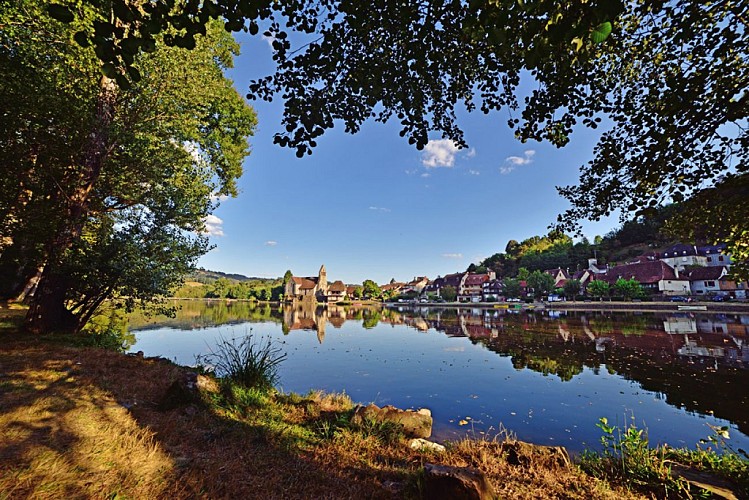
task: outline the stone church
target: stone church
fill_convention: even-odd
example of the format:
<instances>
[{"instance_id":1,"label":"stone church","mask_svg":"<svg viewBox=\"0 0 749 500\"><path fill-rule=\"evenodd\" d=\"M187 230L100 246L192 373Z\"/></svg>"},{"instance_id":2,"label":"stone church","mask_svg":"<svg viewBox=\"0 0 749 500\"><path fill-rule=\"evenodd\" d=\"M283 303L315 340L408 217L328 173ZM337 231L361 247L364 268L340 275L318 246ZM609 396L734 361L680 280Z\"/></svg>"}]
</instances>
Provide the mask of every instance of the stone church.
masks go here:
<instances>
[{"instance_id":1,"label":"stone church","mask_svg":"<svg viewBox=\"0 0 749 500\"><path fill-rule=\"evenodd\" d=\"M285 286L284 293L284 297L286 301L315 303L320 302L330 302L334 303L346 299L346 287L340 280L329 284L327 280L327 273L324 265L322 265L317 277L298 277L292 276Z\"/></svg>"}]
</instances>

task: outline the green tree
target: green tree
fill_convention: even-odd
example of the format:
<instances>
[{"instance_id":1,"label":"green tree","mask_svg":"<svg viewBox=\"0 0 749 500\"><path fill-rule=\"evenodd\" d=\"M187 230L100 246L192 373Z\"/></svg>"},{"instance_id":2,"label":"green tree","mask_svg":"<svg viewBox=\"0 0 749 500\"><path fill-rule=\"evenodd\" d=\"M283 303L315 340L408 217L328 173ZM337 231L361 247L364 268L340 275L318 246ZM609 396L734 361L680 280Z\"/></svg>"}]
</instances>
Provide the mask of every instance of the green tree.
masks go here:
<instances>
[{"instance_id":1,"label":"green tree","mask_svg":"<svg viewBox=\"0 0 749 500\"><path fill-rule=\"evenodd\" d=\"M365 280L362 285L362 293L365 298L374 299L379 298L382 292L380 288L374 281L370 280Z\"/></svg>"},{"instance_id":2,"label":"green tree","mask_svg":"<svg viewBox=\"0 0 749 500\"><path fill-rule=\"evenodd\" d=\"M614 283L613 290L614 294L622 297L626 300L630 300L644 297L644 291L639 282L632 278L632 279L627 280L620 278Z\"/></svg>"},{"instance_id":3,"label":"green tree","mask_svg":"<svg viewBox=\"0 0 749 500\"><path fill-rule=\"evenodd\" d=\"M552 276L545 272L539 270L531 272L527 279L527 286L533 290L534 296L538 299L550 293L554 290L555 281Z\"/></svg>"},{"instance_id":4,"label":"green tree","mask_svg":"<svg viewBox=\"0 0 749 500\"><path fill-rule=\"evenodd\" d=\"M293 276L291 270L287 270L284 274L282 283L284 287L290 281Z\"/></svg>"},{"instance_id":5,"label":"green tree","mask_svg":"<svg viewBox=\"0 0 749 500\"><path fill-rule=\"evenodd\" d=\"M518 269L517 278L520 280L527 280L530 275L530 271L527 268L521 267Z\"/></svg>"},{"instance_id":6,"label":"green tree","mask_svg":"<svg viewBox=\"0 0 749 500\"><path fill-rule=\"evenodd\" d=\"M353 294L354 298L359 299L361 299L363 296L363 288L360 286L355 286L353 292Z\"/></svg>"},{"instance_id":7,"label":"green tree","mask_svg":"<svg viewBox=\"0 0 749 500\"><path fill-rule=\"evenodd\" d=\"M267 288L261 288L258 295L259 300L264 301L269 301L271 298L271 291Z\"/></svg>"},{"instance_id":8,"label":"green tree","mask_svg":"<svg viewBox=\"0 0 749 500\"><path fill-rule=\"evenodd\" d=\"M602 300L604 297L608 297L610 292L610 287L608 282L601 280L592 280L587 287L587 293L593 297L598 298Z\"/></svg>"},{"instance_id":9,"label":"green tree","mask_svg":"<svg viewBox=\"0 0 749 500\"><path fill-rule=\"evenodd\" d=\"M448 285L440 289L440 295L445 301L450 302L454 302L457 298L457 290L452 285Z\"/></svg>"},{"instance_id":10,"label":"green tree","mask_svg":"<svg viewBox=\"0 0 749 500\"><path fill-rule=\"evenodd\" d=\"M299 156L310 153L320 135L340 120L348 132L356 132L370 116L383 122L396 116L409 143L423 149L433 131L465 147L454 109L458 104L485 112L520 109L508 123L522 141L545 140L560 147L567 144L574 129L606 127L595 147L592 160L582 168L579 184L559 189L573 207L559 218L560 228L575 228L580 218L598 219L617 210L644 214L663 203L684 200L715 184L732 184L749 170L749 129L745 124L749 113L749 36L746 0L706 2L688 0L677 2L522 2L419 0L408 2L325 2L292 0L238 2L231 0L185 4L184 9L167 0L154 0L141 10L129 0L112 0L114 16L102 16L75 39L82 44L94 43L107 71L121 82L133 66L133 51L152 49L160 32L177 29L164 43L191 48L208 19L222 17L228 30L260 32L273 39L275 72L250 84L251 95L268 101L280 95L285 101L283 131L274 138L279 145L296 148ZM716 217L715 224L739 239L730 243L730 251L738 255L746 242L747 220L737 230ZM70 21L79 10L57 5L52 9L58 19ZM528 97L517 91L526 75L535 81ZM308 34L296 47L282 29Z\"/></svg>"},{"instance_id":11,"label":"green tree","mask_svg":"<svg viewBox=\"0 0 749 500\"><path fill-rule=\"evenodd\" d=\"M574 300L576 296L581 293L581 284L580 280L570 279L565 282L563 288L563 292L566 298Z\"/></svg>"},{"instance_id":12,"label":"green tree","mask_svg":"<svg viewBox=\"0 0 749 500\"><path fill-rule=\"evenodd\" d=\"M4 235L0 267L3 277L11 276L16 291L41 268L26 322L30 331L79 330L103 301L114 296L128 308L169 293L208 248L204 222L215 206L211 195L236 193L235 179L241 174L241 164L248 151L247 137L254 130L255 116L223 74L239 47L218 25L209 25L193 51L166 48L131 58L137 66L138 82L119 88L109 76L101 74L93 48L83 48L70 42L76 33L101 13L86 3L78 11L82 18L67 25L48 18L44 1L18 0L0 8L0 70L4 76L0 89L4 116L0 134L0 160L13 188L0 194L0 210Z\"/></svg>"},{"instance_id":13,"label":"green tree","mask_svg":"<svg viewBox=\"0 0 749 500\"><path fill-rule=\"evenodd\" d=\"M511 278L505 278L503 281L503 293L506 298L519 298L521 294L520 280Z\"/></svg>"}]
</instances>

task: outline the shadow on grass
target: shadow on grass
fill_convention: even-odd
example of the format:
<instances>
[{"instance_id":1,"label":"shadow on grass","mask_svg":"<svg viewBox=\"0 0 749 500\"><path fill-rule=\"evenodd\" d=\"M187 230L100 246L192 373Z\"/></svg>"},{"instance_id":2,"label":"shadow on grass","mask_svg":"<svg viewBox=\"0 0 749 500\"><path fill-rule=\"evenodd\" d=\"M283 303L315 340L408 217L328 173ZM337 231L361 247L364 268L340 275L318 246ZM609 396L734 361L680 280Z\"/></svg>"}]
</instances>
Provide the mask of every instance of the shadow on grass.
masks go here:
<instances>
[{"instance_id":1,"label":"shadow on grass","mask_svg":"<svg viewBox=\"0 0 749 500\"><path fill-rule=\"evenodd\" d=\"M98 497L122 495L130 497L337 498L388 498L392 495L380 485L379 471L362 463L340 467L327 456L320 460L303 443L314 436L296 435L301 427L284 422L284 415L275 415L269 420L253 420L252 415L239 419L215 405L190 405L160 412L157 405L172 382L184 376L184 369L165 361L139 358L95 349L75 349L19 335L0 334L0 497Z\"/></svg>"}]
</instances>

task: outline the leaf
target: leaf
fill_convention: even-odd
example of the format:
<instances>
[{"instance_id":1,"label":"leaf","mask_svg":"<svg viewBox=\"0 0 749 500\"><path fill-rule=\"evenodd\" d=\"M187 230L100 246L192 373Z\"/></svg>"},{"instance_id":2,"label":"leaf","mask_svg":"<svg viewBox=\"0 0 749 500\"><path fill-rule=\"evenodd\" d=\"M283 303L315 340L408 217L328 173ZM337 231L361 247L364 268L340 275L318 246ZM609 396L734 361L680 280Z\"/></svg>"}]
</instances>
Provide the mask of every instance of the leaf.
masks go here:
<instances>
[{"instance_id":1,"label":"leaf","mask_svg":"<svg viewBox=\"0 0 749 500\"><path fill-rule=\"evenodd\" d=\"M579 37L574 37L571 42L574 46L574 48L575 52L579 52L582 47L583 43L583 40Z\"/></svg>"},{"instance_id":2,"label":"leaf","mask_svg":"<svg viewBox=\"0 0 749 500\"><path fill-rule=\"evenodd\" d=\"M74 16L70 9L66 6L58 4L50 4L47 8L49 15L54 19L61 22L68 23L72 22L74 20Z\"/></svg>"},{"instance_id":3,"label":"leaf","mask_svg":"<svg viewBox=\"0 0 749 500\"><path fill-rule=\"evenodd\" d=\"M590 33L590 37L593 42L597 44L604 42L608 38L612 31L612 27L611 22L607 21L600 24Z\"/></svg>"},{"instance_id":4,"label":"leaf","mask_svg":"<svg viewBox=\"0 0 749 500\"><path fill-rule=\"evenodd\" d=\"M117 75L118 73L116 68L113 63L108 62L104 64L103 64L101 68L102 73L109 78L110 78L114 79Z\"/></svg>"},{"instance_id":5,"label":"leaf","mask_svg":"<svg viewBox=\"0 0 749 500\"><path fill-rule=\"evenodd\" d=\"M76 33L75 33L73 37L74 41L80 46L84 48L89 47L90 45L90 40L87 33L84 31L80 31Z\"/></svg>"}]
</instances>

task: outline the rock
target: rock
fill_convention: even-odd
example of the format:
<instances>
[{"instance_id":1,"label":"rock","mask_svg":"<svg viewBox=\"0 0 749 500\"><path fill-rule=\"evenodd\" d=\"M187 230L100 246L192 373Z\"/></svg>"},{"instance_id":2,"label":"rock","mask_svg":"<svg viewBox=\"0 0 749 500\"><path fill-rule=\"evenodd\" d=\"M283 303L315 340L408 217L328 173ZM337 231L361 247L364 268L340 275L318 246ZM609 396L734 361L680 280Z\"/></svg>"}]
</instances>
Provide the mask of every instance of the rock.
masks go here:
<instances>
[{"instance_id":1,"label":"rock","mask_svg":"<svg viewBox=\"0 0 749 500\"><path fill-rule=\"evenodd\" d=\"M425 468L423 498L431 500L489 500L495 498L495 493L491 485L483 472L471 467L454 467L426 463Z\"/></svg>"},{"instance_id":2,"label":"rock","mask_svg":"<svg viewBox=\"0 0 749 500\"><path fill-rule=\"evenodd\" d=\"M519 466L538 465L542 465L550 467L557 467L568 468L571 463L568 453L564 447L558 446L549 446L537 445L520 441L505 441L501 446L506 460L509 464Z\"/></svg>"},{"instance_id":3,"label":"rock","mask_svg":"<svg viewBox=\"0 0 749 500\"><path fill-rule=\"evenodd\" d=\"M356 406L352 420L355 425L361 425L364 420L372 420L378 422L391 422L402 426L404 433L407 437L423 438L427 438L431 435L432 425L432 421L431 412L427 409L421 409L417 411L409 410L401 410L392 406L387 406L380 408L373 404L365 406Z\"/></svg>"},{"instance_id":4,"label":"rock","mask_svg":"<svg viewBox=\"0 0 749 500\"><path fill-rule=\"evenodd\" d=\"M429 441L425 439L419 438L414 438L409 441L408 444L409 447L414 450L426 450L441 453L447 451L443 445Z\"/></svg>"}]
</instances>

